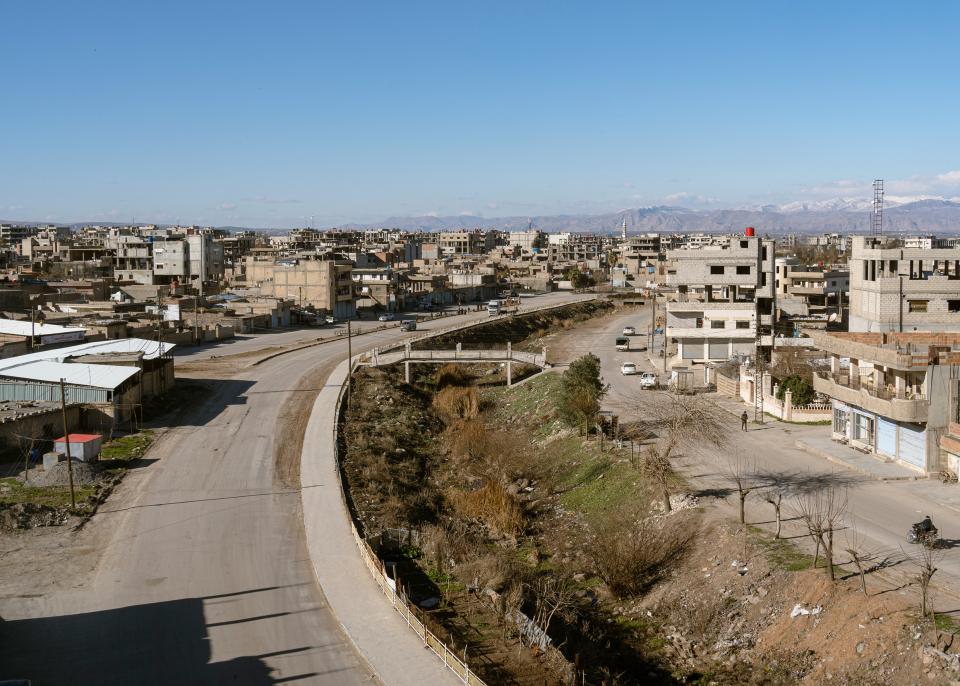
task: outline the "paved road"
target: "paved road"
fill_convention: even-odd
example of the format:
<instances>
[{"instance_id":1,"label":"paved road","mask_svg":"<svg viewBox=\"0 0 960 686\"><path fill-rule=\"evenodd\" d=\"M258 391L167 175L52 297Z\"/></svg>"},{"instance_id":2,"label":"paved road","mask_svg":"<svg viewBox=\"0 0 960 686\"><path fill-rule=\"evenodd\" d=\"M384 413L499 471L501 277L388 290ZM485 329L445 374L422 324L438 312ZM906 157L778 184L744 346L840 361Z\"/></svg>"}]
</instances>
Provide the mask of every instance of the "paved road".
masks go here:
<instances>
[{"instance_id":1,"label":"paved road","mask_svg":"<svg viewBox=\"0 0 960 686\"><path fill-rule=\"evenodd\" d=\"M754 457L760 470L803 478L821 475L849 482L849 519L866 539L869 547L899 559L912 548L903 541L909 524L930 514L946 539L960 538L960 512L934 504L937 489L957 488L932 480L885 482L871 481L796 448L795 441L807 435L823 435L830 427L785 424L771 420L762 427L753 427L746 433L740 432L739 420L730 415L731 444L721 451L710 454L696 453L682 463L683 469L699 487L729 487L730 483L723 475L727 465L727 456L737 452ZM617 410L624 419L644 415L644 409L657 401L659 393L639 390L638 377L621 375L619 366L625 361L635 361L641 370L653 369L645 353L619 352L614 349L614 339L625 325L635 325L638 331L646 331L650 310L645 308L642 313L607 319L595 326L587 325L582 334L571 333L572 350L579 354L592 351L601 358L603 377L611 385L605 408ZM942 587L960 589L960 549L955 547L945 552L939 567L937 580ZM771 507L754 498L751 510L756 513L755 519L770 520ZM642 342L639 335L633 341Z\"/></svg>"},{"instance_id":2,"label":"paved road","mask_svg":"<svg viewBox=\"0 0 960 686\"><path fill-rule=\"evenodd\" d=\"M148 456L154 463L130 473L120 488L89 524L107 548L90 578L65 578L56 591L37 597L4 598L0 603L1 676L30 676L36 685L71 683L124 684L358 684L376 682L371 669L345 637L314 578L306 550L298 489L282 484L274 470L275 447L290 437L275 434L281 410L291 394L318 391L337 362L346 357L346 340L285 354L261 365L243 367L226 380L217 380L214 394L163 435ZM354 353L402 337L393 329L355 338ZM243 344L246 352L294 339L300 331L258 337ZM179 363L210 357L208 349L177 358ZM419 332L451 325L458 319L446 318L424 326ZM534 298L532 304L559 302L568 296ZM309 374L315 388L297 387Z\"/></svg>"}]
</instances>

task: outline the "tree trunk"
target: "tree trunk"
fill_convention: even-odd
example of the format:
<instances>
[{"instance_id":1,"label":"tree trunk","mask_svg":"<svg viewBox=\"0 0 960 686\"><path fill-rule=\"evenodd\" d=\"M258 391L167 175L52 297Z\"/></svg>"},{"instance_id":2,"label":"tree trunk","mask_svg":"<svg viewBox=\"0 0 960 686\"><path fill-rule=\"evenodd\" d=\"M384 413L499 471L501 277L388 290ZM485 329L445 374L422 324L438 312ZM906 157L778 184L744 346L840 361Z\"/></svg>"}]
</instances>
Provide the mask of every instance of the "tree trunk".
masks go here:
<instances>
[{"instance_id":1,"label":"tree trunk","mask_svg":"<svg viewBox=\"0 0 960 686\"><path fill-rule=\"evenodd\" d=\"M853 560L859 574L860 580L861 589L865 596L868 596L865 580L865 574L862 561L860 560L858 555L854 555Z\"/></svg>"},{"instance_id":2,"label":"tree trunk","mask_svg":"<svg viewBox=\"0 0 960 686\"><path fill-rule=\"evenodd\" d=\"M775 510L776 526L775 539L779 539L781 535L782 520L781 517L781 507L779 497L777 501L774 505Z\"/></svg>"},{"instance_id":3,"label":"tree trunk","mask_svg":"<svg viewBox=\"0 0 960 686\"><path fill-rule=\"evenodd\" d=\"M741 524L745 524L745 501L747 496L747 492L741 489L739 492L739 518Z\"/></svg>"},{"instance_id":4,"label":"tree trunk","mask_svg":"<svg viewBox=\"0 0 960 686\"><path fill-rule=\"evenodd\" d=\"M818 565L820 549L820 543L821 541L819 536L814 535L815 543L815 556L813 564L813 568L816 569Z\"/></svg>"},{"instance_id":5,"label":"tree trunk","mask_svg":"<svg viewBox=\"0 0 960 686\"><path fill-rule=\"evenodd\" d=\"M665 482L661 484L664 506L665 512L671 512L672 508L670 500L670 493L669 488Z\"/></svg>"},{"instance_id":6,"label":"tree trunk","mask_svg":"<svg viewBox=\"0 0 960 686\"><path fill-rule=\"evenodd\" d=\"M825 545L825 556L827 564L828 574L831 581L835 581L835 571L833 563L833 542L832 531L828 536Z\"/></svg>"}]
</instances>

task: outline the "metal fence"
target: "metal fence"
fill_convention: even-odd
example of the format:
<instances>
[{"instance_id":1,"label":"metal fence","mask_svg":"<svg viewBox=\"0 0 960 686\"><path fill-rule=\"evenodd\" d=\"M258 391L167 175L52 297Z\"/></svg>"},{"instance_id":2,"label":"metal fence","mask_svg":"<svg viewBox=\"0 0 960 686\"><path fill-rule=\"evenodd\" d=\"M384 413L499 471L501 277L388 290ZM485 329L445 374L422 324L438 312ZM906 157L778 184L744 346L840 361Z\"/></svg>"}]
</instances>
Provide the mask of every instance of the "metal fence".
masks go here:
<instances>
[{"instance_id":1,"label":"metal fence","mask_svg":"<svg viewBox=\"0 0 960 686\"><path fill-rule=\"evenodd\" d=\"M416 608L402 590L398 591L394 581L387 575L382 562L356 528L355 523L351 517L350 526L361 556L372 577L393 607L405 621L407 625L423 642L424 646L428 648L442 660L445 667L449 668L467 686L487 686L487 684L471 670L467 662L459 657L418 618ZM335 419L333 427L334 450L341 495L345 511L349 512L343 483L341 477L338 432L342 404L347 384L343 383L339 391L335 411ZM357 363L350 361L347 380Z\"/></svg>"}]
</instances>

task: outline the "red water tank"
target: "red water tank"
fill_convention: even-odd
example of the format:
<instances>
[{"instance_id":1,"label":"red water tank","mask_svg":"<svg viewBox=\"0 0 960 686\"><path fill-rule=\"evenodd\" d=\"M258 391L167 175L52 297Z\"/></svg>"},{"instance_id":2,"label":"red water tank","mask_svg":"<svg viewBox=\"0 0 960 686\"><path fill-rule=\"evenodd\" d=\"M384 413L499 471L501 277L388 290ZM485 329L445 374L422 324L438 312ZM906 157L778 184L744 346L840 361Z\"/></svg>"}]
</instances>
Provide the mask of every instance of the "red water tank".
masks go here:
<instances>
[{"instance_id":1,"label":"red water tank","mask_svg":"<svg viewBox=\"0 0 960 686\"><path fill-rule=\"evenodd\" d=\"M753 237L755 235L755 231L754 227L746 227L745 230L745 236L749 237Z\"/></svg>"}]
</instances>

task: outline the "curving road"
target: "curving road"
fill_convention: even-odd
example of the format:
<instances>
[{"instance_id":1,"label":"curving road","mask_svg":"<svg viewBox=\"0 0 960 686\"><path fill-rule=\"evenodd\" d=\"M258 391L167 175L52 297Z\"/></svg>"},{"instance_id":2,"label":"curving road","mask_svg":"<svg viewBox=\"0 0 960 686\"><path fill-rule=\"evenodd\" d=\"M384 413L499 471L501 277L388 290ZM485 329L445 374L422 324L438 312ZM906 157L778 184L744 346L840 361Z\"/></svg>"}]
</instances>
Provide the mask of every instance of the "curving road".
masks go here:
<instances>
[{"instance_id":1,"label":"curving road","mask_svg":"<svg viewBox=\"0 0 960 686\"><path fill-rule=\"evenodd\" d=\"M294 396L314 397L335 365L346 357L347 341L336 341L282 355L255 367L244 357L210 360L210 348L177 357L177 364L192 367L191 375L208 378L213 393L194 408L183 408L178 426L165 431L148 455L148 466L133 470L81 535L104 548L98 563L90 575L64 576L50 592L0 597L0 678L28 676L35 685L71 683L124 684L358 684L379 682L373 671L344 635L316 582L306 550L297 484L284 483L284 474L296 471L275 461L275 455L298 439L286 432L299 425L288 416ZM215 354L249 353L310 338L310 332L296 331L248 338ZM391 329L354 338L354 353L410 335ZM473 314L428 323L412 335L485 316ZM535 305L556 304L571 297L559 294L534 298Z\"/></svg>"}]
</instances>

